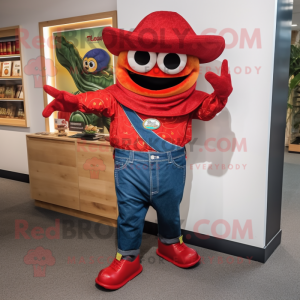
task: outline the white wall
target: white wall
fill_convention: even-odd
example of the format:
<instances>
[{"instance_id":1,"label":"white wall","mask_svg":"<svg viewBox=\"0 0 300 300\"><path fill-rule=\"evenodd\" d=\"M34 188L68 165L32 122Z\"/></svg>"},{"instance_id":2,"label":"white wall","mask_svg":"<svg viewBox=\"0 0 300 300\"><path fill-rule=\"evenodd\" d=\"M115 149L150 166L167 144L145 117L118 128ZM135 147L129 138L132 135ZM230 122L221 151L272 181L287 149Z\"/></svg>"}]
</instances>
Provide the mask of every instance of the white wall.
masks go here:
<instances>
[{"instance_id":1,"label":"white wall","mask_svg":"<svg viewBox=\"0 0 300 300\"><path fill-rule=\"evenodd\" d=\"M76 0L28 0L24 1L18 0L11 0L7 1L2 1L1 5L0 20L0 27L5 27L19 25L29 32L28 44L31 48L27 48L22 45L23 69L29 60L40 56L40 49L35 48L32 43L32 39L39 35L39 22L71 17L97 13L102 12L116 10L116 0L90 0L87 2ZM0 126L0 169L28 174L28 169L26 143L26 134L43 131L45 130L45 122L42 116L43 104L43 97L42 88L35 88L33 76L25 76L24 83L26 95L27 111L29 118L29 128L20 128L14 127Z\"/></svg>"},{"instance_id":2,"label":"white wall","mask_svg":"<svg viewBox=\"0 0 300 300\"><path fill-rule=\"evenodd\" d=\"M234 0L187 0L183 1L163 0L140 1L136 0L117 0L119 28L133 29L143 17L154 10L170 10L179 12L192 26L198 35L207 28L215 28L217 33L226 28L231 28L238 42L234 47L227 49L218 60L210 64L213 70L220 66L222 59L227 58L231 69L234 91L226 108L213 120L207 123L196 120L193 123L193 138L197 138L192 151L189 145L188 166L193 164L193 171L188 167L185 194L181 208L182 228L193 231L197 221L206 219L210 224L199 226L199 232L213 236L211 224L219 219L229 223L231 231L227 239L264 248L266 215L268 151L269 140L271 95L274 51L275 11L275 0L242 0L238 1ZM75 0L52 1L38 0L10 0L1 4L0 27L19 25L28 30L30 34L29 40L38 35L38 22L106 11L116 10L116 1L91 0L87 3ZM34 88L33 76L25 77L26 100L28 105L30 128L24 129L0 126L0 169L24 173L28 173L25 137L26 133L45 130L45 124L41 114L43 107L42 88ZM217 141L222 138L228 139L231 144L235 137L239 143L246 138L247 151L223 152L218 149ZM256 42L250 50L247 42L244 48L240 48L241 34L244 27L250 36L257 27L261 33L262 48L258 50ZM242 239L238 233L236 239L232 238L233 220L238 220L242 228L247 221L252 222L253 239L248 234ZM40 50L33 48L31 43L31 49L22 48L24 66L27 61L40 55ZM204 78L205 68L199 78L197 88L209 92L213 91ZM150 210L146 220L156 221L156 214ZM227 44L233 43L232 34L228 33L224 36ZM204 144L210 137L217 140L209 142L209 149L217 149L212 153ZM228 170L228 164L238 165L241 170ZM217 228L218 234L224 234L224 226L220 224ZM241 75L234 72L234 67L242 67ZM244 73L246 66L251 68L251 74ZM227 165L225 170L219 169L222 164ZM212 170L207 167L211 162L214 166ZM261 67L258 75L255 67ZM205 170L203 164L207 164ZM224 142L221 146L226 147Z\"/></svg>"},{"instance_id":3,"label":"white wall","mask_svg":"<svg viewBox=\"0 0 300 300\"><path fill-rule=\"evenodd\" d=\"M217 34L228 27L234 33L227 33L224 37L228 45L234 42L233 35L237 37L237 44L228 47L217 61L209 64L215 71L215 66L219 67L223 59L228 59L231 72L234 90L225 109L211 122L193 121L193 139L198 138L192 150L188 145L187 179L184 197L181 209L182 228L192 231L197 231L196 222L207 219L210 225L204 224L199 227L199 233L214 235L212 225L216 221L221 219L224 223L229 224L229 235L224 238L245 244L261 247L265 247L265 235L267 192L267 179L269 144L271 95L273 72L275 21L276 1L272 0L238 0L187 0L183 1L165 0L142 1L138 0L118 0L118 27L128 30L135 27L141 19L152 11L161 10L169 10L179 12L191 25L197 34L201 34L205 29L215 28ZM250 49L247 42L243 48L240 43L245 35L240 32L247 32L251 36L257 27L261 37L261 48L257 47L257 42ZM228 139L221 143L221 148L226 148L226 141L232 143L235 137L239 143L245 139L247 147L239 151L219 151L217 142L223 138ZM247 233L243 239L238 233L237 238L233 237L235 219L243 226L248 222L252 225L253 237ZM205 65L196 88L210 93L212 89L204 78ZM155 212L151 209L147 216L147 220L154 222L157 218ZM219 225L216 230L219 235L225 235L225 225ZM205 142L210 138L215 138L209 144L209 148L205 147ZM239 169L228 170L230 164ZM208 169L208 164L213 164L213 169ZM222 164L226 166L225 170L220 169ZM242 69L241 75L238 68L234 71L237 66ZM255 67L259 68L259 75ZM189 169L192 164L193 170Z\"/></svg>"}]
</instances>

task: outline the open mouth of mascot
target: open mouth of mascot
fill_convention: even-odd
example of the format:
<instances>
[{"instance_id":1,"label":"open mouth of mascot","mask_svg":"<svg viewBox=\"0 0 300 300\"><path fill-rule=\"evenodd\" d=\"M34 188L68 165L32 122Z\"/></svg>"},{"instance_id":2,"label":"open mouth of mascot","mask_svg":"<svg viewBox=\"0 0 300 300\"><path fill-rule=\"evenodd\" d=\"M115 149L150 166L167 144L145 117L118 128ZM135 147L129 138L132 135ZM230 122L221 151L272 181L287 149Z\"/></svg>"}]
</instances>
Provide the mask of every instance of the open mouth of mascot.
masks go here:
<instances>
[{"instance_id":1,"label":"open mouth of mascot","mask_svg":"<svg viewBox=\"0 0 300 300\"><path fill-rule=\"evenodd\" d=\"M150 95L156 97L165 97L174 95L187 90L196 82L199 72L199 58L190 55L174 53L160 53L140 51L124 51L119 54L117 69L117 76L119 83L129 90L138 94L147 96Z\"/></svg>"},{"instance_id":2,"label":"open mouth of mascot","mask_svg":"<svg viewBox=\"0 0 300 300\"><path fill-rule=\"evenodd\" d=\"M177 77L171 78L164 78L152 77L134 73L128 70L128 74L132 81L138 85L146 89L153 90L161 90L165 89L170 88L179 84L185 80L188 76Z\"/></svg>"}]
</instances>

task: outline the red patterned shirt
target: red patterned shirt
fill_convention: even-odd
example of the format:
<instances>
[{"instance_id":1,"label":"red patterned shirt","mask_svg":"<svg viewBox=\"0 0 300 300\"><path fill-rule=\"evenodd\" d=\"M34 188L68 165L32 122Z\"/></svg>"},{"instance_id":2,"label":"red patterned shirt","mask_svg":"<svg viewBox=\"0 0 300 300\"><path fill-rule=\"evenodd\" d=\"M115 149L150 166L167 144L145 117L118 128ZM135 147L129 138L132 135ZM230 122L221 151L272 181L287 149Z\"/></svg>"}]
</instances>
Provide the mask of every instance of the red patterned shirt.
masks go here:
<instances>
[{"instance_id":1,"label":"red patterned shirt","mask_svg":"<svg viewBox=\"0 0 300 300\"><path fill-rule=\"evenodd\" d=\"M145 143L132 126L119 102L108 92L104 90L99 90L94 92L89 92L77 95L80 103L80 109L82 112L98 114L100 113L107 117L111 117L110 136L110 142L112 147L121 149L147 152L148 151L154 151L150 146ZM192 135L192 119L198 119L206 121L210 120L219 112L223 109L228 99L222 100L218 99L214 94L207 94L207 98L197 109L186 115L175 117L159 117L151 115L146 115L138 113L139 117L143 120L150 118L156 118L161 124L158 129L153 130L156 134L167 141L182 147L191 141Z\"/></svg>"}]
</instances>

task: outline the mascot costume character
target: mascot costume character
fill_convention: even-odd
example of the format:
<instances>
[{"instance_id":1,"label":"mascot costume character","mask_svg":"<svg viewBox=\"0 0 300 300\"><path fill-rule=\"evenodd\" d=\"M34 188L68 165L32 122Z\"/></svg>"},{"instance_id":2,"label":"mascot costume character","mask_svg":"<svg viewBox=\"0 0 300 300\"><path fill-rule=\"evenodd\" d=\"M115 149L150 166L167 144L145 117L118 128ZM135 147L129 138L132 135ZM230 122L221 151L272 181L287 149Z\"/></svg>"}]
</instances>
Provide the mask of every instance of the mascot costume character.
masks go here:
<instances>
[{"instance_id":1,"label":"mascot costume character","mask_svg":"<svg viewBox=\"0 0 300 300\"><path fill-rule=\"evenodd\" d=\"M157 255L179 267L186 268L196 265L200 261L200 257L196 251L185 245L181 233L179 208L185 186L186 162L185 145L191 141L192 133L192 119L208 121L215 117L225 106L232 91L231 79L227 61L223 60L220 76L211 72L206 73L205 77L215 90L211 95L195 89L201 63L207 63L219 58L225 47L225 42L222 36L196 35L190 25L182 16L174 12L158 11L150 14L141 21L133 32L107 27L103 31L103 40L109 51L118 58L116 69L116 84L101 90L74 95L45 85L44 90L55 99L43 110L43 116L48 117L55 111L72 112L78 110L87 113L99 113L111 118L110 143L114 149L115 169L114 174L119 213L117 224L118 247L116 257L111 265L101 271L96 279L97 284L108 289L117 289L125 285L142 271L139 254L145 217L150 205L156 210L158 222L158 244Z\"/></svg>"}]
</instances>

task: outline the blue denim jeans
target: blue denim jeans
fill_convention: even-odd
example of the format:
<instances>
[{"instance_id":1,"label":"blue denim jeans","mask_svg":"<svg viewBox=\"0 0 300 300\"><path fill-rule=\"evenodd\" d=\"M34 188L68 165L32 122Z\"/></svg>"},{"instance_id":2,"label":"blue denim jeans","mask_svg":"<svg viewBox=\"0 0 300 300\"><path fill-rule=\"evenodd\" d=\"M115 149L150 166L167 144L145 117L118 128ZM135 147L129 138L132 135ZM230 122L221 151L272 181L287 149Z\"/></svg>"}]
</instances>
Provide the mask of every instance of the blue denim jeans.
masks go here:
<instances>
[{"instance_id":1,"label":"blue denim jeans","mask_svg":"<svg viewBox=\"0 0 300 300\"><path fill-rule=\"evenodd\" d=\"M186 172L186 158L184 149L168 152L143 152L115 149L115 182L119 213L117 230L118 238L118 252L123 255L138 255L141 243L145 217L150 205L156 210L157 214L159 236L162 242L169 244L178 242L181 234L180 221L180 213L179 208L182 198L184 189Z\"/></svg>"}]
</instances>

